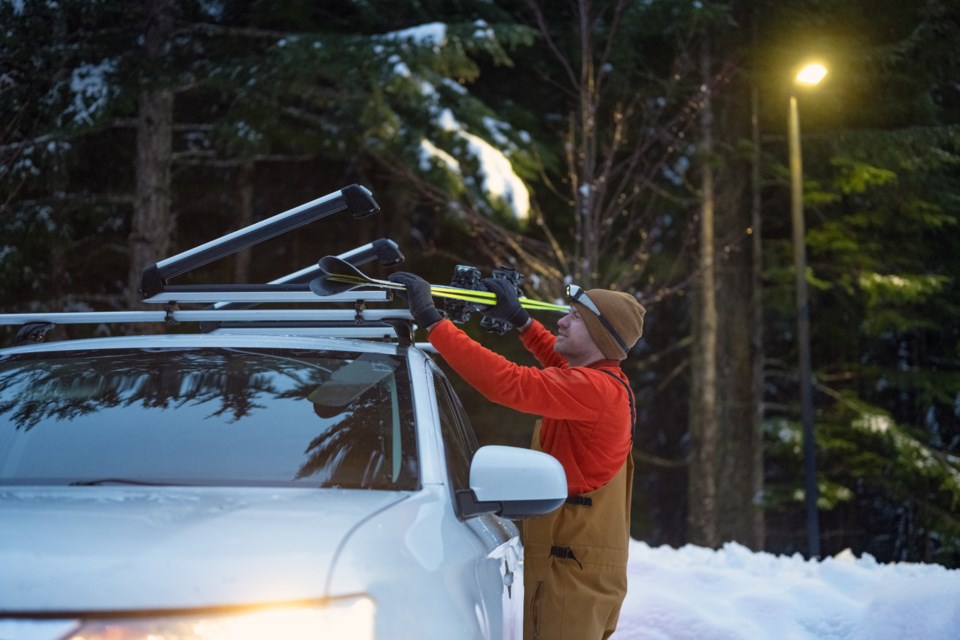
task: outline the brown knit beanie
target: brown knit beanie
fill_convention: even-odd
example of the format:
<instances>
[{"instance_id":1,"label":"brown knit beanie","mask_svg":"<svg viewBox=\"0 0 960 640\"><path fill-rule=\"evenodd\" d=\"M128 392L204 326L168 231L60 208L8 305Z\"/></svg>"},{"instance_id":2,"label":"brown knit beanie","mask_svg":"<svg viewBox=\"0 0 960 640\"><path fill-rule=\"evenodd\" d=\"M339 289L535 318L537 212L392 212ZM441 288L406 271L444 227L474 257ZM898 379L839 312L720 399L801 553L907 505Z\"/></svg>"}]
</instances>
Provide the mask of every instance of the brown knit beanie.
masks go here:
<instances>
[{"instance_id":1,"label":"brown knit beanie","mask_svg":"<svg viewBox=\"0 0 960 640\"><path fill-rule=\"evenodd\" d=\"M627 349L622 348L614 337L604 326L598 316L581 303L574 302L584 321L591 337L607 359L622 360L627 357L627 351L633 347L642 334L645 309L634 296L625 292L602 289L592 289L585 292L587 297L596 305L605 319L619 335Z\"/></svg>"}]
</instances>

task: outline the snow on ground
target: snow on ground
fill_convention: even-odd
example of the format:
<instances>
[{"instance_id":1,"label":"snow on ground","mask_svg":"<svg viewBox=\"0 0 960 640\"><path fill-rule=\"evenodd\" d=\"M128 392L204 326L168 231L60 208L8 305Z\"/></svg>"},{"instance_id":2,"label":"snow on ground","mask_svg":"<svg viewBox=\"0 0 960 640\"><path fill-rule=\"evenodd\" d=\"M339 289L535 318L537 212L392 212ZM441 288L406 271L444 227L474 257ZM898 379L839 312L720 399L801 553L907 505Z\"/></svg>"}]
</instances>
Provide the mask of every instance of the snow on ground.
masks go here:
<instances>
[{"instance_id":1,"label":"snow on ground","mask_svg":"<svg viewBox=\"0 0 960 640\"><path fill-rule=\"evenodd\" d=\"M653 548L641 542L631 541L628 575L629 586L618 628L611 640L960 640L960 570L949 570L939 565L907 563L881 564L868 554L858 558L848 552L818 561L808 561L797 555L788 557L755 552L732 542L715 551L689 545L677 550L666 546Z\"/></svg>"}]
</instances>

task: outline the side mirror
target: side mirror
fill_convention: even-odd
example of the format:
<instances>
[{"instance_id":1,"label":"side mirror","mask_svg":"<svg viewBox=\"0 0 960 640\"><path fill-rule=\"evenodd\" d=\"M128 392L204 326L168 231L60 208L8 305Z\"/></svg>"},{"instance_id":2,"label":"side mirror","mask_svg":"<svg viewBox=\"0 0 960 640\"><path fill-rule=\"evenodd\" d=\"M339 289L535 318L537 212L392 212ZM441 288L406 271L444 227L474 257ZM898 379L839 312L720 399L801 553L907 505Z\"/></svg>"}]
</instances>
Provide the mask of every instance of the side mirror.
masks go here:
<instances>
[{"instance_id":1,"label":"side mirror","mask_svg":"<svg viewBox=\"0 0 960 640\"><path fill-rule=\"evenodd\" d=\"M470 490L458 491L456 497L461 516L465 518L485 513L494 513L508 519L522 519L549 513L559 508L567 498L567 484L564 470L556 459L545 453L521 448L501 446L484 446L477 451L470 465Z\"/></svg>"}]
</instances>

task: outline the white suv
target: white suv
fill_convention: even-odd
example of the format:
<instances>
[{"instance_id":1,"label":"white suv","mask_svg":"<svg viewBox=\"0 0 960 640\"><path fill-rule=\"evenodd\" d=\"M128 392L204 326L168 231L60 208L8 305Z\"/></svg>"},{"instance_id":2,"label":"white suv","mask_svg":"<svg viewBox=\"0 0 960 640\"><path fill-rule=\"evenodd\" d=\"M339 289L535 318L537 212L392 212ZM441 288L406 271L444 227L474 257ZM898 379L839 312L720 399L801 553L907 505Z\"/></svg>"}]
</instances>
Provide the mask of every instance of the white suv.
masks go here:
<instances>
[{"instance_id":1,"label":"white suv","mask_svg":"<svg viewBox=\"0 0 960 640\"><path fill-rule=\"evenodd\" d=\"M554 459L538 452L497 446L477 448L473 431L449 383L427 354L403 338L406 310L319 309L307 326L291 327L283 312L226 309L222 306L208 312L160 311L169 321L216 318L215 331L29 343L0 350L0 640L90 640L254 638L520 638L522 634L522 550L513 520L551 511L566 499L564 471ZM0 323L99 321L70 314L0 315ZM221 321L258 314L258 327L229 327ZM390 341L370 340L372 333L401 335ZM105 322L110 314L89 314Z\"/></svg>"}]
</instances>

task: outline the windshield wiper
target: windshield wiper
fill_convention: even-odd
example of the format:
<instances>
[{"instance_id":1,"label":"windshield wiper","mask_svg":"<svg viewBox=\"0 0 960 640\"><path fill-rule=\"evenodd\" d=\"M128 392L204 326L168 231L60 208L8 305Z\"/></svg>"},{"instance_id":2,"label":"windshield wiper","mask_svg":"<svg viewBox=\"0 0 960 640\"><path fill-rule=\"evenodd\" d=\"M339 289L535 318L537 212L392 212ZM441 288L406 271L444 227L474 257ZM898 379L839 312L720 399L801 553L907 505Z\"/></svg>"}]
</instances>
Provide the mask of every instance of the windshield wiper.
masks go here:
<instances>
[{"instance_id":1,"label":"windshield wiper","mask_svg":"<svg viewBox=\"0 0 960 640\"><path fill-rule=\"evenodd\" d=\"M111 484L143 486L176 486L174 483L140 480L124 478L101 478L103 479L81 480L70 482L68 486L98 486Z\"/></svg>"}]
</instances>

